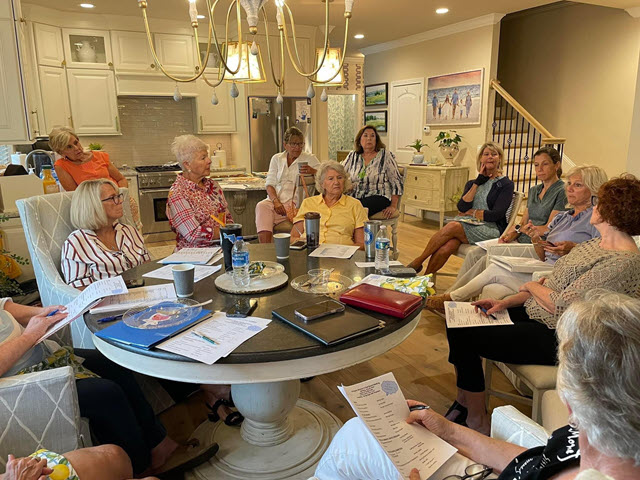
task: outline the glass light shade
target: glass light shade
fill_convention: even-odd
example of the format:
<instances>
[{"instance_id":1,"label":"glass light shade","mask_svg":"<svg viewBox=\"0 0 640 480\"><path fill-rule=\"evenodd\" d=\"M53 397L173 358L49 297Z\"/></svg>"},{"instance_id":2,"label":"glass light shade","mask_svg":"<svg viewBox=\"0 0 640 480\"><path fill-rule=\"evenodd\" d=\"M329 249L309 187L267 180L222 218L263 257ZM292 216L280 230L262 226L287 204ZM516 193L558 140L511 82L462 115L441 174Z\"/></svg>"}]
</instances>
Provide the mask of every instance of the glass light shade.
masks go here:
<instances>
[{"instance_id":1,"label":"glass light shade","mask_svg":"<svg viewBox=\"0 0 640 480\"><path fill-rule=\"evenodd\" d=\"M266 78L265 74L259 45L255 45L258 47L258 55L251 55L251 42L243 42L239 47L238 42L230 42L222 45L222 55L227 57L227 64L230 70L235 71L240 64L240 68L236 74L232 74L227 71L224 77L225 81L241 83L261 83L266 82ZM224 69L224 65L220 61L218 74L220 79ZM226 51L228 48L228 55Z\"/></svg>"},{"instance_id":2,"label":"glass light shade","mask_svg":"<svg viewBox=\"0 0 640 480\"><path fill-rule=\"evenodd\" d=\"M340 66L341 52L341 48L328 48L326 56L323 63L314 80L314 85L325 86L341 86L344 84L342 70L336 76L336 73ZM320 66L320 62L322 61L323 48L318 48L316 51L316 67Z\"/></svg>"}]
</instances>

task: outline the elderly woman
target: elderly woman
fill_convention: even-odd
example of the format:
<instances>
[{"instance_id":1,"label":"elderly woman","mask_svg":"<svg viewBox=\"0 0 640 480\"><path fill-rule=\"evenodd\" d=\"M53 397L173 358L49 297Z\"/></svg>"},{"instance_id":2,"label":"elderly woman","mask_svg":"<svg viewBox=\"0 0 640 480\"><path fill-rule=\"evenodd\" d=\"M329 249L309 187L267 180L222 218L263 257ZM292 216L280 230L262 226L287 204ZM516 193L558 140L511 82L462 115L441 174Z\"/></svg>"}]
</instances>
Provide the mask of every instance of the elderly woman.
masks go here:
<instances>
[{"instance_id":1,"label":"elderly woman","mask_svg":"<svg viewBox=\"0 0 640 480\"><path fill-rule=\"evenodd\" d=\"M343 194L350 188L351 182L343 166L337 162L329 161L321 164L316 174L316 188L321 194L307 198L303 202L295 219L291 234L292 243L304 234L304 215L309 212L316 212L320 214L320 226L319 243L350 245L357 245L364 249L364 223L367 219L367 214L361 203L352 197Z\"/></svg>"},{"instance_id":2,"label":"elderly woman","mask_svg":"<svg viewBox=\"0 0 640 480\"><path fill-rule=\"evenodd\" d=\"M577 245L566 255L557 260L549 277L541 282L530 281L521 286L518 293L503 300L485 299L474 302L477 307L485 309L488 315L507 310L514 325L485 328L459 328L447 329L450 350L449 361L456 368L458 395L448 414L451 420L465 423L471 428L486 433L489 429L489 419L485 410L485 390L482 357L507 363L549 365L555 365L557 343L555 328L562 313L574 302L581 299L588 290L600 287L637 297L640 286L640 253L632 236L640 234L640 181L631 175L611 180L602 185L597 196L592 197L593 210L590 221L600 233L600 237Z\"/></svg>"},{"instance_id":3,"label":"elderly woman","mask_svg":"<svg viewBox=\"0 0 640 480\"><path fill-rule=\"evenodd\" d=\"M574 303L562 317L558 325L559 356L558 393L570 412L570 424L555 431L545 446L528 449L489 437L449 421L429 408L410 412L407 422L426 428L458 449L458 453L440 468L432 478L443 478L452 474L461 476L469 463L481 464L472 480L485 478L480 473L485 465L499 475L498 480L529 480L556 479L571 480L590 470L615 479L640 479L640 394L637 377L640 366L640 301L612 292L600 290L587 294L587 300ZM378 443L359 419L352 419L343 426L322 458L315 473L317 480L336 480L358 478L375 478L381 480L398 480L397 471ZM409 480L419 480L422 476L414 469ZM422 404L409 399L408 406ZM605 478L585 474L584 478Z\"/></svg>"},{"instance_id":4,"label":"elderly woman","mask_svg":"<svg viewBox=\"0 0 640 480\"><path fill-rule=\"evenodd\" d=\"M542 147L532 156L537 179L540 183L529 189L527 207L523 214L521 222L522 228L517 225L502 234L499 239L499 243L507 243L516 240L520 243L531 243L530 235L535 233L542 235L558 213L566 210L567 197L565 193L564 182L559 178L562 174L561 157L558 151L552 147Z\"/></svg>"},{"instance_id":5,"label":"elderly woman","mask_svg":"<svg viewBox=\"0 0 640 480\"><path fill-rule=\"evenodd\" d=\"M371 126L365 126L356 134L354 150L349 153L342 163L355 188L351 194L361 202L367 210L370 217L382 211L385 218L390 218L396 214L399 198L403 191L403 180L399 173L397 164L394 155L387 150L376 129Z\"/></svg>"},{"instance_id":6,"label":"elderly woman","mask_svg":"<svg viewBox=\"0 0 640 480\"><path fill-rule=\"evenodd\" d=\"M171 149L182 169L182 173L178 175L169 192L167 203L167 215L171 228L176 234L176 250L188 247L207 247L212 245L214 240L219 238L219 230L220 224L232 223L233 219L228 209L228 205L221 188L216 181L209 178L211 161L208 153L207 146L203 141L193 135L183 135L175 138ZM214 220L212 216L219 220Z\"/></svg>"},{"instance_id":7,"label":"elderly woman","mask_svg":"<svg viewBox=\"0 0 640 480\"><path fill-rule=\"evenodd\" d=\"M478 175L476 179L467 182L457 208L466 217L478 222L473 224L457 221L450 222L432 237L421 255L408 264L418 272L422 269L424 261L430 257L425 274L435 273L444 265L450 256L456 252L462 243L473 244L479 241L497 238L507 227L506 213L513 199L514 185L512 181L500 173L503 151L499 145L489 142L481 147L477 159Z\"/></svg>"},{"instance_id":8,"label":"elderly woman","mask_svg":"<svg viewBox=\"0 0 640 480\"><path fill-rule=\"evenodd\" d=\"M607 180L607 175L600 167L586 165L573 168L569 173L566 188L566 196L572 209L558 214L543 233L539 236L532 224L533 246L541 260L550 264L549 270L560 257L569 253L576 244L601 236L598 231L590 222L593 208L591 202L592 197ZM494 298L502 298L517 293L521 285L532 280L532 274L512 272L492 262L482 272L470 279L468 277L461 281L457 280L453 289L448 293L427 297L427 307L444 313L444 301L465 301L480 294ZM486 265L485 256L479 262ZM488 296L485 288L492 291Z\"/></svg>"},{"instance_id":9,"label":"elderly woman","mask_svg":"<svg viewBox=\"0 0 640 480\"><path fill-rule=\"evenodd\" d=\"M136 228L119 222L123 215L123 195L115 183L107 179L82 181L74 193L71 204L71 221L76 230L71 233L63 245L61 258L62 272L66 283L81 289L98 280L118 275L125 271L148 261L150 257L140 233Z\"/></svg>"},{"instance_id":10,"label":"elderly woman","mask_svg":"<svg viewBox=\"0 0 640 480\"><path fill-rule=\"evenodd\" d=\"M260 243L271 243L273 236L273 230L275 226L288 220L293 220L297 211L296 198L296 191L299 181L300 175L314 175L319 162L315 155L303 152L304 144L304 135L297 127L291 127L284 133L284 152L275 154L271 159L266 181L267 198L259 202L256 206L256 224Z\"/></svg>"}]
</instances>

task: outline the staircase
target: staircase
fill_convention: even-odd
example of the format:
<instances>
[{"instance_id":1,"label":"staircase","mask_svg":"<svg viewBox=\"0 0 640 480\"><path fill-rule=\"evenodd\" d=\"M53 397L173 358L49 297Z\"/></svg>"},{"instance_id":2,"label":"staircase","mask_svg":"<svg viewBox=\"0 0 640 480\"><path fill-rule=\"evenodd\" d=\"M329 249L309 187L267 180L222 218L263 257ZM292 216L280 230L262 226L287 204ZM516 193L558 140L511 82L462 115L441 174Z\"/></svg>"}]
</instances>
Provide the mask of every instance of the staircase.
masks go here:
<instances>
[{"instance_id":1,"label":"staircase","mask_svg":"<svg viewBox=\"0 0 640 480\"><path fill-rule=\"evenodd\" d=\"M494 79L489 83L495 94L493 123L490 137L493 142L498 144L504 149L503 168L503 173L515 182L515 189L527 195L530 188L537 183L533 162L533 155L541 146L551 146L558 150L562 158L565 139L555 137L545 128L500 85L499 81Z\"/></svg>"}]
</instances>

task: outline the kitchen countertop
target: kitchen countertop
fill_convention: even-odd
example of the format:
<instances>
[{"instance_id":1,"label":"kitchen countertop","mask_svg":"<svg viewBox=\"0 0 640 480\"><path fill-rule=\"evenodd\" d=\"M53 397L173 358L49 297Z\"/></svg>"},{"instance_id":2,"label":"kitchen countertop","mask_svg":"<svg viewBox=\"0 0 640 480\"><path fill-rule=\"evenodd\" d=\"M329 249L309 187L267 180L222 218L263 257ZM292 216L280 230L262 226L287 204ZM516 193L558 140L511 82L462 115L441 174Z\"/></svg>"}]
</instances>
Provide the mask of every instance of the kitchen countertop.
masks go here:
<instances>
[{"instance_id":1,"label":"kitchen countertop","mask_svg":"<svg viewBox=\"0 0 640 480\"><path fill-rule=\"evenodd\" d=\"M237 177L218 180L218 182L223 191L229 191L233 190L264 191L266 190L265 179L257 177Z\"/></svg>"}]
</instances>

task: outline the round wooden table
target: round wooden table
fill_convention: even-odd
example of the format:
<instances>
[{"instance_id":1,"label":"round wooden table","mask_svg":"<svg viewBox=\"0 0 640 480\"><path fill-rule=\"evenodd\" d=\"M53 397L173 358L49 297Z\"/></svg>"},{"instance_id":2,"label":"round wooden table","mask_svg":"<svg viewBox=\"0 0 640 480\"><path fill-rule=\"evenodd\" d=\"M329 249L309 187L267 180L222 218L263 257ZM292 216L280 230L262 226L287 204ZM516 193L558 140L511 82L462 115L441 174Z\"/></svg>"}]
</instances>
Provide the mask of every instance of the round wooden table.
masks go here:
<instances>
[{"instance_id":1,"label":"round wooden table","mask_svg":"<svg viewBox=\"0 0 640 480\"><path fill-rule=\"evenodd\" d=\"M231 354L212 365L203 364L172 353L155 350L146 351L93 337L96 348L113 361L131 370L159 378L201 384L231 384L233 398L237 408L246 417L240 429L229 427L222 422L201 424L194 436L211 440L211 436L221 447L216 457L188 474L191 479L258 479L266 480L295 479L305 480L312 476L316 465L342 423L327 410L311 402L299 399L300 385L299 379L336 371L368 360L386 352L400 343L411 334L419 321L421 308L407 318L399 319L372 312L366 312L386 322L384 328L332 346L326 346L278 319L273 319L267 328L243 344ZM291 251L289 260L280 260L289 276L289 284L279 290L259 295L257 308L252 315L270 319L272 309L307 299L312 302L320 297L299 292L290 286L290 280L315 268L335 268L336 272L356 280L374 272L372 268L363 269L355 266L355 260L364 261L364 253L359 251L349 260L312 258L308 256L308 251ZM219 292L214 286L215 274L195 284L194 299L200 301L214 299L207 307L211 310L227 311L240 296ZM273 244L250 245L251 260L276 260ZM155 263L148 263L126 273L125 277L138 277L161 266ZM103 316L86 314L85 322L92 333L107 327L95 321ZM145 284L150 285L166 281L144 277Z\"/></svg>"}]
</instances>

